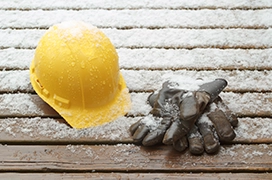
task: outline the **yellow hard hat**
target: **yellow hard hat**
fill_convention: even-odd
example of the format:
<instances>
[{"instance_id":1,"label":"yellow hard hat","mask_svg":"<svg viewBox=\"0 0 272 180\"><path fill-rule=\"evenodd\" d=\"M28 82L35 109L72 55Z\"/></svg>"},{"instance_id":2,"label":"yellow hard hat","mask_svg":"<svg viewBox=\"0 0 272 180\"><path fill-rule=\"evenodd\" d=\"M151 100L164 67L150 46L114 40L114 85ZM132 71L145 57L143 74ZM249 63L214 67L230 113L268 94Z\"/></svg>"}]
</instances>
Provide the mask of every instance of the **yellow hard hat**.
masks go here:
<instances>
[{"instance_id":1,"label":"yellow hard hat","mask_svg":"<svg viewBox=\"0 0 272 180\"><path fill-rule=\"evenodd\" d=\"M130 95L125 83L124 79L119 69L118 56L114 46L102 31L95 27L83 22L73 21L58 24L51 27L41 38L36 49L34 58L30 67L30 78L32 86L39 96L52 107L74 128L85 128L104 124L126 114L130 108L131 104Z\"/></svg>"}]
</instances>

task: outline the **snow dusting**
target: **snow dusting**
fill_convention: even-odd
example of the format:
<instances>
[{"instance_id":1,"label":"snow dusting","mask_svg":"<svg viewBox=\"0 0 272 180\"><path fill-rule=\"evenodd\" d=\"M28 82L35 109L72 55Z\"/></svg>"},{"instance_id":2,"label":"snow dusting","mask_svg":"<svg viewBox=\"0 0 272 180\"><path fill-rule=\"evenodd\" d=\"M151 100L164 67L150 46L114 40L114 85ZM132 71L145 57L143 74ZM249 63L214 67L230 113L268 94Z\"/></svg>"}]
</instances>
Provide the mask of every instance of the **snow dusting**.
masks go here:
<instances>
[{"instance_id":1,"label":"snow dusting","mask_svg":"<svg viewBox=\"0 0 272 180\"><path fill-rule=\"evenodd\" d=\"M70 151L71 153L76 154L85 153L85 155L89 158L95 159L99 159L99 157L91 147L87 147L83 145L72 145L70 144L66 146L66 150Z\"/></svg>"},{"instance_id":2,"label":"snow dusting","mask_svg":"<svg viewBox=\"0 0 272 180\"><path fill-rule=\"evenodd\" d=\"M216 1L212 0L192 0L188 1L172 0L171 1L157 0L149 1L151 0L132 1L128 2L127 0L114 0L116 1L108 0L93 1L87 0L57 0L59 1L53 0L42 1L32 0L23 0L18 3L18 0L10 0L8 1L1 1L1 7L8 9L10 8L23 9L35 9L39 8L52 9L88 8L101 9L101 8L110 9L119 9L128 8L126 9L132 8L136 9L140 8L144 9L161 8L172 8L176 9L181 8L193 8L197 9L202 8L227 8L225 9L234 8L248 8L252 7L261 8L272 6L272 2L268 0L261 0L253 1L243 0L239 0L239 4L236 0L227 0L229 1L221 0Z\"/></svg>"},{"instance_id":3,"label":"snow dusting","mask_svg":"<svg viewBox=\"0 0 272 180\"><path fill-rule=\"evenodd\" d=\"M156 129L157 129L160 124L160 123L162 120L162 118L156 117L151 114L148 115L141 119L141 123L145 124L150 130L151 131L155 130Z\"/></svg>"},{"instance_id":4,"label":"snow dusting","mask_svg":"<svg viewBox=\"0 0 272 180\"><path fill-rule=\"evenodd\" d=\"M197 79L193 77L189 77L184 75L176 75L170 74L166 74L162 76L162 79L165 81L169 81L170 83L170 88L184 89L187 90L191 91L195 91L199 89L199 86L203 84L215 80L213 79L208 79L204 77L200 79L201 78Z\"/></svg>"},{"instance_id":5,"label":"snow dusting","mask_svg":"<svg viewBox=\"0 0 272 180\"><path fill-rule=\"evenodd\" d=\"M264 118L261 120L260 120L253 118L241 118L240 117L238 126L235 130L236 133L238 138L244 137L247 139L252 139L267 138L267 139L271 138L272 132L272 122L271 118Z\"/></svg>"},{"instance_id":6,"label":"snow dusting","mask_svg":"<svg viewBox=\"0 0 272 180\"><path fill-rule=\"evenodd\" d=\"M53 26L49 28L49 31L53 29L53 28L57 28L60 36L64 39L69 40L70 36L74 37L72 38L77 38L79 39L83 37L85 35L82 33L86 33L87 30L89 32L87 33L96 34L98 35L96 37L94 34L94 38L97 38L98 41L100 37L101 39L101 35L98 34L99 30L98 28L89 24L83 22L75 21L66 21L61 23L60 23Z\"/></svg>"},{"instance_id":7,"label":"snow dusting","mask_svg":"<svg viewBox=\"0 0 272 180\"><path fill-rule=\"evenodd\" d=\"M208 117L206 113L205 113L199 118L198 123L205 123L209 125L209 126L213 126L213 124L209 118Z\"/></svg>"},{"instance_id":8,"label":"snow dusting","mask_svg":"<svg viewBox=\"0 0 272 180\"><path fill-rule=\"evenodd\" d=\"M117 142L114 150L108 157L117 164L127 162L127 168L135 165L128 161L135 154L142 152L141 147L131 144L124 144L132 141L128 128L139 119L152 130L158 127L161 119L150 114L151 107L147 102L147 96L153 92L157 93L164 81L170 82L170 88L177 88L192 91L197 90L201 84L212 81L216 78L225 78L229 84L220 96L232 111L239 116L239 125L234 129L237 135L232 146L222 146L219 154L208 158L219 158L223 155L235 160L240 157L246 160L263 157L272 157L271 145L272 129L271 107L272 101L272 41L271 0L261 0L255 1L237 0L193 0L187 1L173 0L169 1L159 0L144 0L140 1L112 0L91 1L87 0L49 0L45 1L27 0L0 1L0 110L1 114L0 133L4 135L1 140L8 141L20 140L30 142L56 142L61 141L67 143L65 150L73 154L81 154L93 160L99 160L99 153L104 152L108 145L99 145L99 151L92 146L76 145L70 144L69 141L94 142ZM132 108L127 115L107 124L101 126L79 130L71 128L59 115L46 109L47 105L38 99L29 81L29 66L40 38L49 28L58 28L66 30L65 38L75 37L79 38L83 37L81 26L78 26L78 20L86 22L83 27L96 34L101 29L109 38L116 48L119 55L120 68L130 92L132 101ZM198 122L212 124L205 113ZM166 102L165 107L166 111L173 108ZM179 162L185 167L189 162ZM268 143L264 144L253 145L249 143ZM213 104L211 110L215 110ZM200 135L196 133L192 137Z\"/></svg>"},{"instance_id":9,"label":"snow dusting","mask_svg":"<svg viewBox=\"0 0 272 180\"><path fill-rule=\"evenodd\" d=\"M30 97L32 96L24 96L19 93L17 94L10 94L0 95L0 108L3 112L5 110L11 114L21 116L19 115L31 114L35 115L36 114L43 114L42 110L34 103L32 98ZM7 116L9 116L9 114L4 114ZM16 102L15 100L16 98ZM21 103L18 103L19 102Z\"/></svg>"},{"instance_id":10,"label":"snow dusting","mask_svg":"<svg viewBox=\"0 0 272 180\"><path fill-rule=\"evenodd\" d=\"M120 140L121 137L123 139L131 137L128 131L130 125L140 119L138 118L128 118L122 117L114 121L104 125L86 129L82 129L78 130L72 128L65 123L57 121L51 118L41 118L38 117L34 118L8 118L1 121L0 132L4 132L12 136L16 137L16 135L23 135L29 138L41 137L45 137L45 139L59 140L60 139L68 139L66 138L74 139L89 138L94 141L98 139L113 140Z\"/></svg>"},{"instance_id":11,"label":"snow dusting","mask_svg":"<svg viewBox=\"0 0 272 180\"><path fill-rule=\"evenodd\" d=\"M272 151L269 149L269 145L263 144L259 144L258 146L262 151L252 149L250 146L247 146L239 144L231 147L221 147L220 150L220 155L230 155L232 158L234 160L242 155L245 160L253 159L257 157L263 157L264 155L270 157L271 157L272 153L271 155ZM237 150L241 150L242 148L242 152L237 152ZM246 162L242 162L245 163L246 165Z\"/></svg>"}]
</instances>

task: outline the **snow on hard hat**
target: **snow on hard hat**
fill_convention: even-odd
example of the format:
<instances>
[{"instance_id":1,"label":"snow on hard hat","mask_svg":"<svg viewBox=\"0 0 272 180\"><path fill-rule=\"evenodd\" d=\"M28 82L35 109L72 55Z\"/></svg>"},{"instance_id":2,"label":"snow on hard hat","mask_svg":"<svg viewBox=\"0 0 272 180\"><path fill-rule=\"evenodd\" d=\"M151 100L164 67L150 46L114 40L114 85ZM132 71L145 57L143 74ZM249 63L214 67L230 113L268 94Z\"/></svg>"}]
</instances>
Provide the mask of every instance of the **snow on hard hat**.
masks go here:
<instances>
[{"instance_id":1,"label":"snow on hard hat","mask_svg":"<svg viewBox=\"0 0 272 180\"><path fill-rule=\"evenodd\" d=\"M124 79L119 69L118 56L114 46L102 31L95 27L83 22L72 21L58 24L51 27L41 38L36 49L35 54L30 67L30 78L32 86L39 96L52 107L74 128L84 128L101 125L105 123L110 122L121 116L125 115L130 108L131 104L130 95L125 83Z\"/></svg>"}]
</instances>

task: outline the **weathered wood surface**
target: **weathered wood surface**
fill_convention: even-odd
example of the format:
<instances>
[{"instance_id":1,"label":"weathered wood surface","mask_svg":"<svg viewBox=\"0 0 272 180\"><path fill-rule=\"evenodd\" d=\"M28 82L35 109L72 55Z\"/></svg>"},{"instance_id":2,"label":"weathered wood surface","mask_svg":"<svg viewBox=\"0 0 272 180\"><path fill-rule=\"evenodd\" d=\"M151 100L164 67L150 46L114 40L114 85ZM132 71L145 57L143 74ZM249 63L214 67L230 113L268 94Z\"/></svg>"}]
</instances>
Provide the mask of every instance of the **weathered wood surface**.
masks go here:
<instances>
[{"instance_id":1,"label":"weathered wood surface","mask_svg":"<svg viewBox=\"0 0 272 180\"><path fill-rule=\"evenodd\" d=\"M23 171L44 171L48 170L55 171L73 171L120 172L138 171L157 172L224 172L228 171L235 172L246 172L271 171L272 167L272 162L270 158L272 145L244 145L222 146L220 152L216 155L191 156L188 152L180 153L174 150L169 146L144 147L132 145L118 144L116 145L96 145L90 146L78 145L56 146L0 146L1 155L0 153L1 160L0 167L2 170Z\"/></svg>"},{"instance_id":2,"label":"weathered wood surface","mask_svg":"<svg viewBox=\"0 0 272 180\"><path fill-rule=\"evenodd\" d=\"M166 1L156 0L152 1L144 0L140 1L112 0L93 1L87 0L51 0L43 1L29 0L19 4L17 0L0 1L0 144L0 179L166 179L268 179L272 179L272 131L271 127L272 121L272 21L270 17L272 13L272 1L265 0L253 1L242 0L216 1L199 0L185 1L176 0ZM72 129L56 112L36 95L29 81L29 66L33 58L36 45L47 28L66 19L83 20L101 28L117 48L121 70L131 94L132 108L126 116L104 126L81 130ZM129 126L151 111L146 99L151 92L158 89L169 76L175 76L213 79L219 77L226 78L229 84L221 96L232 111L238 115L239 125L235 129L237 136L231 144L222 144L219 154L213 155L193 156L188 152L178 153L169 146L158 146L150 148L134 145L128 130Z\"/></svg>"},{"instance_id":3,"label":"weathered wood surface","mask_svg":"<svg viewBox=\"0 0 272 180\"><path fill-rule=\"evenodd\" d=\"M269 180L272 178L272 174L264 173L236 173L238 174L232 173L136 173L98 173L95 172L91 173L25 173L21 174L17 173L0 173L0 179L19 180L25 179L26 180L48 179L61 180L65 179L70 180L79 179L77 180L86 179L91 179L98 180L105 179L109 180L122 179L134 179L145 180L156 179L160 180L179 179L201 179L208 180L227 179L231 180L232 179L242 179L246 180L250 179L255 180L259 179L264 180Z\"/></svg>"}]
</instances>

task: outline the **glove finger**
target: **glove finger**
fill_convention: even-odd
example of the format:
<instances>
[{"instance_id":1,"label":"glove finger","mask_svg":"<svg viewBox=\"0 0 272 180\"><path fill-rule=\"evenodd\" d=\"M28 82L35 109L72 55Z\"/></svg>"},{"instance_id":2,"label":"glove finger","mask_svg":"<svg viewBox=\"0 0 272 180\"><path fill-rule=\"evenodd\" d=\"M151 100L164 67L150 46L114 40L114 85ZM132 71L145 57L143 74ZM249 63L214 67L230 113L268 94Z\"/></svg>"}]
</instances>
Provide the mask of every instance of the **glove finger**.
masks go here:
<instances>
[{"instance_id":1,"label":"glove finger","mask_svg":"<svg viewBox=\"0 0 272 180\"><path fill-rule=\"evenodd\" d=\"M238 120L237 116L232 113L232 112L227 110L226 112L225 110L225 115L229 118L227 118L232 126L235 127L239 126L238 125Z\"/></svg>"},{"instance_id":2,"label":"glove finger","mask_svg":"<svg viewBox=\"0 0 272 180\"><path fill-rule=\"evenodd\" d=\"M169 127L171 124L171 118L169 117L164 117L164 118L161 123L162 124L158 126L158 128L151 132L146 135L142 142L143 145L146 146L151 146L162 142L164 135L166 131Z\"/></svg>"},{"instance_id":3,"label":"glove finger","mask_svg":"<svg viewBox=\"0 0 272 180\"><path fill-rule=\"evenodd\" d=\"M141 120L138 121L130 126L129 130L132 136L133 136L135 132L140 125L141 124Z\"/></svg>"},{"instance_id":4,"label":"glove finger","mask_svg":"<svg viewBox=\"0 0 272 180\"><path fill-rule=\"evenodd\" d=\"M169 82L167 81L162 84L162 89L158 92L160 93L157 93L153 92L150 96L149 94L148 101L152 108L153 106L154 108L155 103L159 103L164 102L165 98L164 93L165 95L165 90L166 92L169 88L168 89ZM163 97L160 97L161 96Z\"/></svg>"},{"instance_id":5,"label":"glove finger","mask_svg":"<svg viewBox=\"0 0 272 180\"><path fill-rule=\"evenodd\" d=\"M204 122L198 122L197 125L201 134L203 138L205 151L209 154L215 153L218 152L220 145L218 140L215 136L212 130L212 126L208 125L208 123Z\"/></svg>"},{"instance_id":6,"label":"glove finger","mask_svg":"<svg viewBox=\"0 0 272 180\"><path fill-rule=\"evenodd\" d=\"M187 132L192 128L196 121L197 120L209 101L209 98L207 94L203 92L194 92L185 96L180 106L180 118L182 119L181 124L188 130Z\"/></svg>"},{"instance_id":7,"label":"glove finger","mask_svg":"<svg viewBox=\"0 0 272 180\"><path fill-rule=\"evenodd\" d=\"M164 131L160 129L157 129L147 134L143 140L142 143L145 146L151 146L159 143L162 142L163 136L164 138L165 130Z\"/></svg>"},{"instance_id":8,"label":"glove finger","mask_svg":"<svg viewBox=\"0 0 272 180\"><path fill-rule=\"evenodd\" d=\"M228 107L223 101L220 96L214 101L216 105L219 109L223 110L227 118L233 127L237 127L238 123L238 119L236 115L234 115L230 109Z\"/></svg>"},{"instance_id":9,"label":"glove finger","mask_svg":"<svg viewBox=\"0 0 272 180\"><path fill-rule=\"evenodd\" d=\"M134 142L138 143L141 142L148 133L149 132L149 128L145 125L144 124L140 124L134 133L132 137L134 141Z\"/></svg>"},{"instance_id":10,"label":"glove finger","mask_svg":"<svg viewBox=\"0 0 272 180\"><path fill-rule=\"evenodd\" d=\"M191 124L194 124L199 114L199 106L196 98L194 93L187 93L182 102L180 105L180 117L182 120Z\"/></svg>"},{"instance_id":11,"label":"glove finger","mask_svg":"<svg viewBox=\"0 0 272 180\"><path fill-rule=\"evenodd\" d=\"M164 137L163 142L165 144L172 144L179 139L187 134L194 124L197 118L198 118L199 112L197 101L197 100L194 94L187 94L185 98L183 100L180 106L180 116L181 120L175 120L167 131Z\"/></svg>"},{"instance_id":12,"label":"glove finger","mask_svg":"<svg viewBox=\"0 0 272 180\"><path fill-rule=\"evenodd\" d=\"M204 150L203 142L202 138L196 137L188 139L189 145L189 149L190 153L195 155L199 155L203 154Z\"/></svg>"},{"instance_id":13,"label":"glove finger","mask_svg":"<svg viewBox=\"0 0 272 180\"><path fill-rule=\"evenodd\" d=\"M188 135L187 139L188 137L189 149L190 153L195 155L199 155L203 154L204 150L203 140L201 135L198 130L196 126L193 126L193 127L188 134Z\"/></svg>"},{"instance_id":14,"label":"glove finger","mask_svg":"<svg viewBox=\"0 0 272 180\"><path fill-rule=\"evenodd\" d=\"M181 119L185 120L185 121L193 119L194 119L194 122L204 110L209 102L210 98L208 94L204 92L189 92L191 93L186 93L188 94L183 96L185 96L180 106L180 115Z\"/></svg>"},{"instance_id":15,"label":"glove finger","mask_svg":"<svg viewBox=\"0 0 272 180\"><path fill-rule=\"evenodd\" d=\"M163 143L168 145L172 144L178 140L179 139L187 134L189 130L189 128L185 127L181 122L180 120L177 120L173 122L166 132L163 139Z\"/></svg>"},{"instance_id":16,"label":"glove finger","mask_svg":"<svg viewBox=\"0 0 272 180\"><path fill-rule=\"evenodd\" d=\"M158 97L158 94L156 94L153 92L150 96L149 94L148 101L152 108L153 108L156 101Z\"/></svg>"},{"instance_id":17,"label":"glove finger","mask_svg":"<svg viewBox=\"0 0 272 180\"><path fill-rule=\"evenodd\" d=\"M188 146L188 144L186 136L183 136L182 138L174 142L173 145L174 149L180 152L184 151Z\"/></svg>"},{"instance_id":18,"label":"glove finger","mask_svg":"<svg viewBox=\"0 0 272 180\"><path fill-rule=\"evenodd\" d=\"M236 136L236 135L228 119L222 110L216 109L214 110L216 111L211 112L207 115L209 118L213 123L217 133L221 141L223 141L228 142L233 140Z\"/></svg>"}]
</instances>

